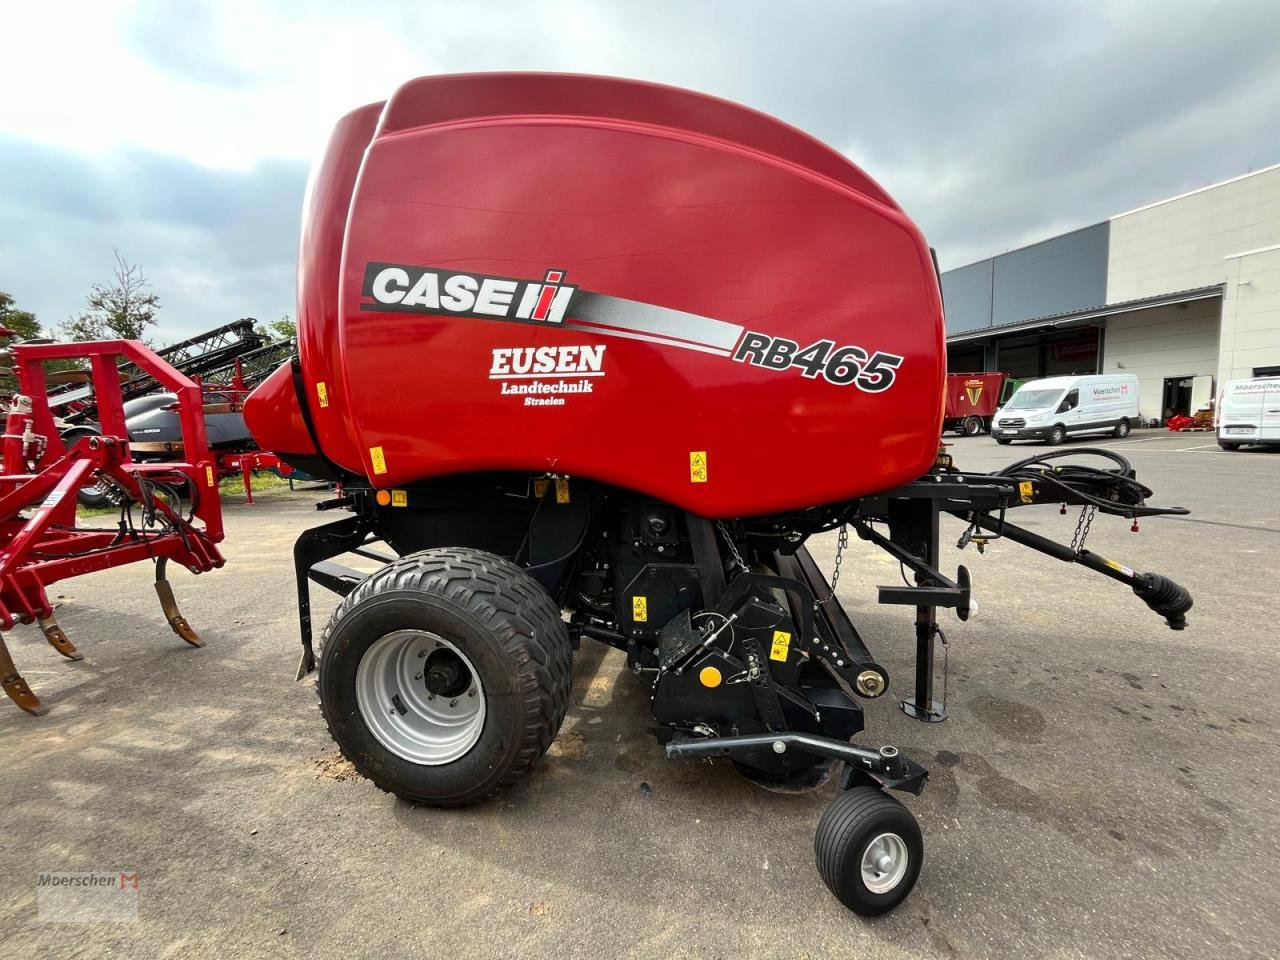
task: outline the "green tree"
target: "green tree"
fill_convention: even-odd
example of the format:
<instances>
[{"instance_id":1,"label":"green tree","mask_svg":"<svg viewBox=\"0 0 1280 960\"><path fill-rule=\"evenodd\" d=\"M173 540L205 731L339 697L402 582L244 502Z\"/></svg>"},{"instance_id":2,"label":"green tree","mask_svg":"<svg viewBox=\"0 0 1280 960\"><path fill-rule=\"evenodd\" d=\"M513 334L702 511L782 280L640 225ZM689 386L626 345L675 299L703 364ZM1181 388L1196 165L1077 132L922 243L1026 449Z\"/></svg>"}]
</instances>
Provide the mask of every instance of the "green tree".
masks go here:
<instances>
[{"instance_id":1,"label":"green tree","mask_svg":"<svg viewBox=\"0 0 1280 960\"><path fill-rule=\"evenodd\" d=\"M0 326L16 334L18 340L28 340L40 338L43 334L35 314L29 311L16 308L14 298L8 292L0 291ZM0 397L8 398L18 391L17 379L6 364L0 370Z\"/></svg>"},{"instance_id":2,"label":"green tree","mask_svg":"<svg viewBox=\"0 0 1280 960\"><path fill-rule=\"evenodd\" d=\"M86 300L88 309L77 317L72 317L62 323L60 329L65 338L73 340L128 339L144 341L145 330L156 323L156 314L160 306L158 295L149 290L150 285L140 266L128 262L118 251L114 251L116 262L112 281L106 284L94 284Z\"/></svg>"},{"instance_id":3,"label":"green tree","mask_svg":"<svg viewBox=\"0 0 1280 960\"><path fill-rule=\"evenodd\" d=\"M35 314L29 311L16 308L13 296L6 292L0 290L0 326L10 330L17 334L19 339L26 340L41 338L43 334Z\"/></svg>"},{"instance_id":4,"label":"green tree","mask_svg":"<svg viewBox=\"0 0 1280 960\"><path fill-rule=\"evenodd\" d=\"M278 319L267 324L255 321L255 332L268 340L276 340L285 339L296 340L297 333L296 324L287 314Z\"/></svg>"},{"instance_id":5,"label":"green tree","mask_svg":"<svg viewBox=\"0 0 1280 960\"><path fill-rule=\"evenodd\" d=\"M269 325L271 333L277 338L284 339L296 340L297 336L297 329L296 322L291 319L287 314Z\"/></svg>"}]
</instances>

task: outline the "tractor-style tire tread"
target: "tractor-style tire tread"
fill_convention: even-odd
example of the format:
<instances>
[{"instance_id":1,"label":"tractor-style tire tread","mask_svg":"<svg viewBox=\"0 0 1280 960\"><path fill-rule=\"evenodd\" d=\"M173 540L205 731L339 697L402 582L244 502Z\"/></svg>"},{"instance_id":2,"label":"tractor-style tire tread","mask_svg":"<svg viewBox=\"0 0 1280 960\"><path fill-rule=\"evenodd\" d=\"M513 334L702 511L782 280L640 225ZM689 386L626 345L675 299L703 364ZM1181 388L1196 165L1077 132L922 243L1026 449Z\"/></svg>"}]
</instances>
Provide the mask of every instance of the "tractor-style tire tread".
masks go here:
<instances>
[{"instance_id":1,"label":"tractor-style tire tread","mask_svg":"<svg viewBox=\"0 0 1280 960\"><path fill-rule=\"evenodd\" d=\"M381 781L359 757L348 755L319 697L327 728L344 757L379 788L413 802L425 802L437 806L464 806L484 801L528 774L555 738L568 710L572 683L572 647L558 607L543 587L519 566L495 554L473 548L451 547L426 550L399 558L363 580L336 608L321 637L317 660L323 670L322 653L336 625L354 608L371 598L389 593L429 593L451 601L480 622L500 642L518 675L523 718L521 743L503 777L483 792L456 799L416 798Z\"/></svg>"}]
</instances>

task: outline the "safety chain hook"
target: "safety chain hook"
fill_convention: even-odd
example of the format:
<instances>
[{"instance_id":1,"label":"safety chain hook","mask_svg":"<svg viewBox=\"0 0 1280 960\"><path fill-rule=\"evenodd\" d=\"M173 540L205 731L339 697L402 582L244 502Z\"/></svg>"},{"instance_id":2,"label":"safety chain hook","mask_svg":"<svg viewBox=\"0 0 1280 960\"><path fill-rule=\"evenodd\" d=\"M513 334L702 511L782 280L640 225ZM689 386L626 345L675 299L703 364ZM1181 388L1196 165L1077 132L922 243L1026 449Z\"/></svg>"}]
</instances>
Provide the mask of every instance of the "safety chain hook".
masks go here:
<instances>
[{"instance_id":1,"label":"safety chain hook","mask_svg":"<svg viewBox=\"0 0 1280 960\"><path fill-rule=\"evenodd\" d=\"M848 544L849 537L847 524L843 524L839 533L833 571L830 583L830 590L827 596L819 601L820 604L827 604L835 597L837 584L840 576L843 554Z\"/></svg>"}]
</instances>

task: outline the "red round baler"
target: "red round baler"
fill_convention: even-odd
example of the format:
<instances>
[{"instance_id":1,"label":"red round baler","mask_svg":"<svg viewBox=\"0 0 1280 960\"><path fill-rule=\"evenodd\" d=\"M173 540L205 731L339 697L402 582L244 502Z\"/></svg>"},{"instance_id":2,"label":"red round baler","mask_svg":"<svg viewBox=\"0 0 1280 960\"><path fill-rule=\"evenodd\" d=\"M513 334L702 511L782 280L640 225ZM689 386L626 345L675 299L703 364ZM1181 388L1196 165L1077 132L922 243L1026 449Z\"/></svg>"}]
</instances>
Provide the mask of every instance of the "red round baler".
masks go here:
<instances>
[{"instance_id":1,"label":"red round baler","mask_svg":"<svg viewBox=\"0 0 1280 960\"><path fill-rule=\"evenodd\" d=\"M940 517L963 519L962 545L1008 539L1123 582L1177 629L1192 601L1177 583L1103 558L1083 546L1095 511L1132 518L1159 513L1127 463L1110 450L1053 452L988 475L961 471L939 449L945 369L943 310L935 261L920 231L878 185L841 155L793 128L742 106L666 86L608 78L543 74L424 77L341 119L307 189L298 274L299 355L251 394L244 415L259 444L297 467L340 484L340 519L305 532L295 545L303 650L299 677L316 668L325 720L344 754L373 782L411 801L451 807L481 800L526 774L550 744L568 708L572 653L585 638L619 648L646 685L669 757L727 757L748 779L777 790L814 788L843 766L842 789L817 829L817 861L825 883L846 906L866 915L890 909L909 893L921 868L922 835L910 812L882 788L918 792L928 773L892 747L864 748L851 741L864 728L861 701L882 697L890 682L836 597L835 583L851 532L899 560L910 581L879 588L879 602L915 608L916 674L901 709L925 722L946 716L933 684L939 606L967 619L976 606L964 566L952 578L939 570ZM1037 503L1079 505L1083 533L1068 547L1010 523L1008 510ZM343 595L319 651L313 651L309 583ZM805 547L810 535L839 529L836 571L828 581ZM332 561L345 552L386 563L370 576ZM1105 458L1105 466L1060 460L1077 452Z\"/></svg>"}]
</instances>

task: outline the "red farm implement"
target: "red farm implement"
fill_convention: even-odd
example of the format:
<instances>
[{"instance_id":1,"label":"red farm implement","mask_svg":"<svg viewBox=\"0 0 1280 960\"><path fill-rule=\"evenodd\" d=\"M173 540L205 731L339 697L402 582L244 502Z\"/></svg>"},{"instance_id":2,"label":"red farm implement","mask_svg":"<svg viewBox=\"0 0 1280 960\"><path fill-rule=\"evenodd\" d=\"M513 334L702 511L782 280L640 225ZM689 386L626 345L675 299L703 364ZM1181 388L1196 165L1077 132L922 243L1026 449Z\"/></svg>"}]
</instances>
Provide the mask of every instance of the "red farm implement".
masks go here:
<instances>
[{"instance_id":1,"label":"red farm implement","mask_svg":"<svg viewBox=\"0 0 1280 960\"><path fill-rule=\"evenodd\" d=\"M200 647L201 641L180 613L165 571L170 558L195 574L224 565L216 544L224 538L215 461L209 450L202 411L202 388L138 342L117 340L74 344L21 344L8 348L20 390L10 403L0 453L0 629L11 629L16 622L38 623L49 643L68 660L82 659L54 618L46 587L60 580L143 560L151 560L156 566L156 589L164 614L175 633L188 643ZM134 463L127 437L118 364L124 359L176 394L183 438L182 462ZM63 443L50 407L44 365L47 361L88 361L102 433ZM95 482L112 487L122 505L119 522L109 527L81 526L76 513L76 491ZM18 672L0 636L0 681L6 694L22 709L37 716L46 710Z\"/></svg>"}]
</instances>

